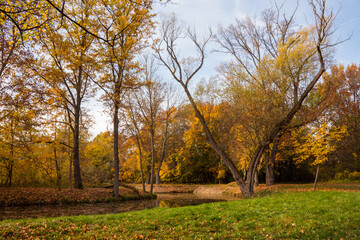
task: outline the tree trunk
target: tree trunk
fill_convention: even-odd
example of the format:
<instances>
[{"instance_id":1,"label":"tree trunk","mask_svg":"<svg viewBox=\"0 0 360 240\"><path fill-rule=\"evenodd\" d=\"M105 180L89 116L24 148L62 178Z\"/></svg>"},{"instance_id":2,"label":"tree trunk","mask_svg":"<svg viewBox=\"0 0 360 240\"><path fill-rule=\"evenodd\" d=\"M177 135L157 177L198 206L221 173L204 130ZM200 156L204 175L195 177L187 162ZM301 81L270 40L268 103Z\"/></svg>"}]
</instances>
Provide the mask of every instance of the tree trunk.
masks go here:
<instances>
[{"instance_id":1,"label":"tree trunk","mask_svg":"<svg viewBox=\"0 0 360 240\"><path fill-rule=\"evenodd\" d=\"M76 106L75 110L74 129L73 149L73 160L74 180L74 187L78 189L83 189L82 178L81 180L80 163L79 145L80 139L80 106Z\"/></svg>"},{"instance_id":2,"label":"tree trunk","mask_svg":"<svg viewBox=\"0 0 360 240\"><path fill-rule=\"evenodd\" d=\"M69 186L71 190L73 189L72 178L72 169L73 163L72 152L69 147L67 150L67 153L69 161ZM66 133L68 137L68 142L69 146L71 144L70 133L68 132L68 128L66 128Z\"/></svg>"},{"instance_id":3,"label":"tree trunk","mask_svg":"<svg viewBox=\"0 0 360 240\"><path fill-rule=\"evenodd\" d=\"M155 151L154 147L155 149L154 142L154 134L155 134L154 132L153 125L151 125L151 172L150 177L151 175L150 180L150 191L151 195L153 192L154 172L155 156Z\"/></svg>"},{"instance_id":4,"label":"tree trunk","mask_svg":"<svg viewBox=\"0 0 360 240\"><path fill-rule=\"evenodd\" d=\"M277 149L279 141L279 137L276 137L274 140L273 145L270 156L267 156L266 159L266 186L271 186L275 184L274 168L277 151Z\"/></svg>"},{"instance_id":5,"label":"tree trunk","mask_svg":"<svg viewBox=\"0 0 360 240\"><path fill-rule=\"evenodd\" d=\"M246 166L246 158L244 158L244 162L243 165L244 163L243 170L243 174L244 172L243 179L245 182L246 180L246 176L247 178L246 173L247 173Z\"/></svg>"},{"instance_id":6,"label":"tree trunk","mask_svg":"<svg viewBox=\"0 0 360 240\"><path fill-rule=\"evenodd\" d=\"M202 115L198 109L196 104L189 91L186 86L187 85L182 84L184 90L194 110L196 116L199 120L203 128L203 130L206 136L208 141L211 146L221 158L230 171L235 181L241 190L241 191L245 197L252 196L254 191L249 189L253 187L252 186L248 186L241 177L241 176L233 161L229 158L225 152L218 144L213 137L208 127L204 117Z\"/></svg>"},{"instance_id":7,"label":"tree trunk","mask_svg":"<svg viewBox=\"0 0 360 240\"><path fill-rule=\"evenodd\" d=\"M114 165L114 180L113 193L115 198L119 197L119 157L118 140L119 134L118 136L119 126L119 120L118 115L119 107L119 103L116 99L114 105L113 125L113 145Z\"/></svg>"},{"instance_id":8,"label":"tree trunk","mask_svg":"<svg viewBox=\"0 0 360 240\"><path fill-rule=\"evenodd\" d=\"M168 116L166 119L165 128L164 139L162 149L161 156L159 162L158 169L157 167L156 180L156 184L159 185L160 183L160 172L163 161L165 157L166 148L167 138L168 132L167 134L168 124Z\"/></svg>"},{"instance_id":9,"label":"tree trunk","mask_svg":"<svg viewBox=\"0 0 360 240\"><path fill-rule=\"evenodd\" d=\"M73 164L72 157L70 154L69 161L69 184L71 191L73 187L72 180L72 175L73 177L72 172L72 168Z\"/></svg>"},{"instance_id":10,"label":"tree trunk","mask_svg":"<svg viewBox=\"0 0 360 240\"><path fill-rule=\"evenodd\" d=\"M254 187L257 187L258 185L258 170L256 170L255 173L254 179L255 177L254 182Z\"/></svg>"},{"instance_id":11,"label":"tree trunk","mask_svg":"<svg viewBox=\"0 0 360 240\"><path fill-rule=\"evenodd\" d=\"M150 178L151 180L151 165L147 165L147 171L146 184L150 184L151 183Z\"/></svg>"},{"instance_id":12,"label":"tree trunk","mask_svg":"<svg viewBox=\"0 0 360 240\"><path fill-rule=\"evenodd\" d=\"M315 177L314 186L313 187L315 191L316 189L316 188L318 180L319 169L319 165L317 165L316 173Z\"/></svg>"},{"instance_id":13,"label":"tree trunk","mask_svg":"<svg viewBox=\"0 0 360 240\"><path fill-rule=\"evenodd\" d=\"M271 162L271 158L267 158L266 161L266 186L270 186L274 185L275 181L274 176L274 167L272 163Z\"/></svg>"},{"instance_id":14,"label":"tree trunk","mask_svg":"<svg viewBox=\"0 0 360 240\"><path fill-rule=\"evenodd\" d=\"M73 156L74 174L75 188L79 189L83 189L82 178L81 180L80 159L80 127L81 97L82 75L82 66L80 66L79 69L78 82L76 90L76 102L74 102L74 124L73 149Z\"/></svg>"},{"instance_id":15,"label":"tree trunk","mask_svg":"<svg viewBox=\"0 0 360 240\"><path fill-rule=\"evenodd\" d=\"M13 121L11 121L11 137L10 154L10 158L8 166L8 174L5 185L8 187L11 187L12 185L13 166L14 164L14 136Z\"/></svg>"},{"instance_id":16,"label":"tree trunk","mask_svg":"<svg viewBox=\"0 0 360 240\"><path fill-rule=\"evenodd\" d=\"M141 176L141 180L143 192L144 193L146 192L145 183L143 168L142 159L142 157L141 142L139 138L140 137L136 137L139 153L140 168Z\"/></svg>"},{"instance_id":17,"label":"tree trunk","mask_svg":"<svg viewBox=\"0 0 360 240\"><path fill-rule=\"evenodd\" d=\"M57 181L56 179L58 189L61 190L61 178L60 167L58 162L57 153L57 148L56 144L57 136L56 132L57 133L56 125L55 123L54 132L54 157L56 172L56 174L57 178L56 176Z\"/></svg>"},{"instance_id":18,"label":"tree trunk","mask_svg":"<svg viewBox=\"0 0 360 240\"><path fill-rule=\"evenodd\" d=\"M61 189L61 178L60 167L58 162L57 153L57 149L55 145L54 150L54 156L56 171L57 179L56 183L57 181L57 186L60 191Z\"/></svg>"},{"instance_id":19,"label":"tree trunk","mask_svg":"<svg viewBox=\"0 0 360 240\"><path fill-rule=\"evenodd\" d=\"M245 192L243 192L244 197L252 197L254 194L255 178L258 164L259 164L261 158L265 151L265 149L269 146L267 145L259 145L252 159L251 159L247 173L246 185Z\"/></svg>"}]
</instances>

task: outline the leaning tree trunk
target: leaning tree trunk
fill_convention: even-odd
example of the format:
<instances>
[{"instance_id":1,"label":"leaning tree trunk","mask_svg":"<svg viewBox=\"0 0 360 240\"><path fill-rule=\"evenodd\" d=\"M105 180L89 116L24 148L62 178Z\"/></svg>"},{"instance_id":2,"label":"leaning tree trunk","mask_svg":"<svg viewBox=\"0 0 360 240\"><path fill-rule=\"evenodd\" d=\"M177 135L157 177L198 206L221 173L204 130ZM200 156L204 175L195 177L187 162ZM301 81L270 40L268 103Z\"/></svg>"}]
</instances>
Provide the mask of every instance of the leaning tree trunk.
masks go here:
<instances>
[{"instance_id":1,"label":"leaning tree trunk","mask_svg":"<svg viewBox=\"0 0 360 240\"><path fill-rule=\"evenodd\" d=\"M245 183L240 174L236 166L233 161L229 158L225 151L220 147L213 137L202 114L200 112L186 85L182 84L182 86L192 106L195 113L195 115L199 120L203 128L203 130L209 143L211 146L220 157L223 161L230 171L235 181L239 187L244 197L248 197L253 195L253 185L249 186Z\"/></svg>"},{"instance_id":2,"label":"leaning tree trunk","mask_svg":"<svg viewBox=\"0 0 360 240\"><path fill-rule=\"evenodd\" d=\"M315 178L313 189L316 190L316 188L318 180L319 169L319 165L317 165L316 173Z\"/></svg>"},{"instance_id":3,"label":"leaning tree trunk","mask_svg":"<svg viewBox=\"0 0 360 240\"><path fill-rule=\"evenodd\" d=\"M256 170L255 173L254 179L255 177L254 182L254 187L257 187L259 185L258 174L258 170Z\"/></svg>"},{"instance_id":4,"label":"leaning tree trunk","mask_svg":"<svg viewBox=\"0 0 360 240\"><path fill-rule=\"evenodd\" d=\"M254 195L255 178L256 173L258 164L259 164L261 158L265 151L268 146L269 145L262 145L260 144L255 152L255 153L252 159L251 159L247 173L247 176L245 188L245 195L243 191L243 195L246 197L250 197Z\"/></svg>"}]
</instances>

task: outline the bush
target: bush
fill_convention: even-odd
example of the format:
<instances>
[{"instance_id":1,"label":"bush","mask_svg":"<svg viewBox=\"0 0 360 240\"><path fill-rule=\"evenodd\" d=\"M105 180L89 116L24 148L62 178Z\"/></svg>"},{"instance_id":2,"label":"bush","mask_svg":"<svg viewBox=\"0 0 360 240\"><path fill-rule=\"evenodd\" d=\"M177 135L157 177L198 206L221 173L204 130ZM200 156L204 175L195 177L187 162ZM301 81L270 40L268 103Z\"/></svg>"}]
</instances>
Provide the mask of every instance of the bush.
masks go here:
<instances>
[{"instance_id":1,"label":"bush","mask_svg":"<svg viewBox=\"0 0 360 240\"><path fill-rule=\"evenodd\" d=\"M346 170L345 171L341 173L342 172L336 173L335 178L335 180L347 180L350 172Z\"/></svg>"},{"instance_id":2,"label":"bush","mask_svg":"<svg viewBox=\"0 0 360 240\"><path fill-rule=\"evenodd\" d=\"M349 173L348 178L349 180L354 181L360 181L360 172L355 171L351 173Z\"/></svg>"},{"instance_id":3,"label":"bush","mask_svg":"<svg viewBox=\"0 0 360 240\"><path fill-rule=\"evenodd\" d=\"M360 172L355 171L350 173L349 171L345 170L344 172L340 173L336 173L335 178L335 180L346 181L346 180L349 181L360 181Z\"/></svg>"}]
</instances>

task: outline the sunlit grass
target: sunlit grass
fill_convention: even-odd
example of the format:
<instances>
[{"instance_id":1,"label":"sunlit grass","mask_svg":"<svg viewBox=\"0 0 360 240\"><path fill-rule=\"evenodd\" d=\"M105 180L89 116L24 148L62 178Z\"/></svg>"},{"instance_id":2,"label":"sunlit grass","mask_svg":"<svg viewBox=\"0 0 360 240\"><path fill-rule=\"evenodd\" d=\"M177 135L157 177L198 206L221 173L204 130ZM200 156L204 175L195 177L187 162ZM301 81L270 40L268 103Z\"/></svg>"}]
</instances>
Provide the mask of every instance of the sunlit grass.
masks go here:
<instances>
[{"instance_id":1,"label":"sunlit grass","mask_svg":"<svg viewBox=\"0 0 360 240\"><path fill-rule=\"evenodd\" d=\"M232 239L250 238L263 239L273 238L282 239L360 239L360 192L349 192L319 191L317 192L302 192L278 193L260 198L248 199L231 202L223 202L178 208L159 208L135 212L105 215L51 218L31 220L9 220L0 222L0 237L13 239L44 238L54 239L68 237L75 239L97 239L101 238L126 239L146 238L151 239Z\"/></svg>"}]
</instances>

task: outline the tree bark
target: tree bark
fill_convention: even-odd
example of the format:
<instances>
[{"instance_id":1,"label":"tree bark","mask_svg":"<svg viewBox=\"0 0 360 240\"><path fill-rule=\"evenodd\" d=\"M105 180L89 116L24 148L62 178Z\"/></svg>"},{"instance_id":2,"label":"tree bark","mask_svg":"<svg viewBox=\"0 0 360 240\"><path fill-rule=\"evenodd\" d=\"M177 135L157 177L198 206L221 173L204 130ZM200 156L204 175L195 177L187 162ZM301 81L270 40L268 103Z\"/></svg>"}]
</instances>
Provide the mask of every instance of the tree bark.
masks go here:
<instances>
[{"instance_id":1,"label":"tree bark","mask_svg":"<svg viewBox=\"0 0 360 240\"><path fill-rule=\"evenodd\" d=\"M196 116L199 120L203 128L203 130L206 136L209 143L221 158L230 171L235 181L240 188L242 192L245 197L252 196L253 194L253 185L249 185L245 183L236 167L236 166L232 160L228 157L224 150L221 148L213 137L210 131L204 118L200 112L197 107L197 105L191 95L186 85L182 84L184 90L194 110Z\"/></svg>"},{"instance_id":2,"label":"tree bark","mask_svg":"<svg viewBox=\"0 0 360 240\"><path fill-rule=\"evenodd\" d=\"M75 188L79 189L83 189L82 178L81 180L80 159L80 150L79 152L80 144L80 126L81 98L82 76L82 66L79 67L78 82L76 90L76 101L74 104L74 120L73 135L74 133L73 140L73 154L74 180Z\"/></svg>"},{"instance_id":3,"label":"tree bark","mask_svg":"<svg viewBox=\"0 0 360 240\"><path fill-rule=\"evenodd\" d=\"M115 99L114 106L113 125L113 144L114 166L114 177L113 194L115 198L119 197L119 151L118 147L119 141L118 143L119 133L118 135L119 127L119 120L118 116L119 106L119 102Z\"/></svg>"},{"instance_id":4,"label":"tree bark","mask_svg":"<svg viewBox=\"0 0 360 240\"><path fill-rule=\"evenodd\" d=\"M72 173L72 168L73 164L72 157L69 153L70 157L69 158L70 163L69 161L69 186L71 190L73 189L73 185L72 180L73 179L72 176L73 176Z\"/></svg>"},{"instance_id":5,"label":"tree bark","mask_svg":"<svg viewBox=\"0 0 360 240\"><path fill-rule=\"evenodd\" d=\"M10 154L10 158L8 168L8 174L5 186L11 187L12 185L13 166L14 164L14 136L13 121L11 121L11 137Z\"/></svg>"},{"instance_id":6,"label":"tree bark","mask_svg":"<svg viewBox=\"0 0 360 240\"><path fill-rule=\"evenodd\" d=\"M254 187L257 187L259 183L258 182L258 170L256 170L255 173L254 179L255 177L254 183Z\"/></svg>"},{"instance_id":7,"label":"tree bark","mask_svg":"<svg viewBox=\"0 0 360 240\"><path fill-rule=\"evenodd\" d=\"M151 124L151 155L151 163L150 186L150 192L152 195L153 191L154 176L154 172L155 156L154 135L155 133L153 128L153 124Z\"/></svg>"},{"instance_id":8,"label":"tree bark","mask_svg":"<svg viewBox=\"0 0 360 240\"><path fill-rule=\"evenodd\" d=\"M313 189L316 190L316 188L318 180L319 169L319 165L317 165L316 173L315 178Z\"/></svg>"},{"instance_id":9,"label":"tree bark","mask_svg":"<svg viewBox=\"0 0 360 240\"><path fill-rule=\"evenodd\" d=\"M151 180L151 166L149 163L147 166L147 171L146 184L150 184L151 182L150 178Z\"/></svg>"},{"instance_id":10,"label":"tree bark","mask_svg":"<svg viewBox=\"0 0 360 240\"><path fill-rule=\"evenodd\" d=\"M69 186L71 190L73 189L72 178L72 169L73 163L72 152L69 147L67 150L67 153L69 161ZM71 141L70 136L70 132L68 132L68 126L65 130L68 137L67 142L68 140L68 145L72 144L70 143Z\"/></svg>"},{"instance_id":11,"label":"tree bark","mask_svg":"<svg viewBox=\"0 0 360 240\"><path fill-rule=\"evenodd\" d=\"M274 140L272 149L270 155L266 156L266 186L271 186L275 184L274 168L277 151L279 141L279 137L276 137Z\"/></svg>"},{"instance_id":12,"label":"tree bark","mask_svg":"<svg viewBox=\"0 0 360 240\"><path fill-rule=\"evenodd\" d=\"M61 178L60 167L58 162L57 153L57 149L55 145L54 150L54 156L56 171L57 179L56 183L57 181L57 186L60 191L61 189Z\"/></svg>"},{"instance_id":13,"label":"tree bark","mask_svg":"<svg viewBox=\"0 0 360 240\"><path fill-rule=\"evenodd\" d=\"M168 138L168 123L169 125L168 114L166 117L165 127L164 138L162 149L161 156L159 162L158 169L157 167L156 180L156 184L159 185L160 183L160 173L161 167L165 157L166 147L167 142Z\"/></svg>"},{"instance_id":14,"label":"tree bark","mask_svg":"<svg viewBox=\"0 0 360 240\"><path fill-rule=\"evenodd\" d=\"M139 138L140 137L136 137L139 153L140 168L141 176L141 180L143 193L145 193L146 192L145 183L143 168L142 157L141 142Z\"/></svg>"},{"instance_id":15,"label":"tree bark","mask_svg":"<svg viewBox=\"0 0 360 240\"><path fill-rule=\"evenodd\" d=\"M79 127L80 115L80 111L77 106L77 108L75 110L75 118L74 125L75 123L74 130L73 149L73 164L74 176L74 180L75 188L80 189L82 189L83 188L80 170L80 156L79 151L80 131Z\"/></svg>"},{"instance_id":16,"label":"tree bark","mask_svg":"<svg viewBox=\"0 0 360 240\"><path fill-rule=\"evenodd\" d=\"M274 185L275 181L274 176L274 167L271 161L271 160L270 156L269 158L266 158L266 186L270 186Z\"/></svg>"},{"instance_id":17,"label":"tree bark","mask_svg":"<svg viewBox=\"0 0 360 240\"><path fill-rule=\"evenodd\" d=\"M254 194L255 176L256 170L257 172L257 167L263 154L264 154L265 150L268 146L269 145L262 145L260 144L257 149L252 159L251 159L247 173L246 185L245 189L245 193L242 194L246 197L252 197Z\"/></svg>"},{"instance_id":18,"label":"tree bark","mask_svg":"<svg viewBox=\"0 0 360 240\"><path fill-rule=\"evenodd\" d=\"M60 167L57 156L57 145L56 147L57 133L56 125L55 123L54 132L54 157L56 172L56 174L57 178L56 176L57 181L56 179L58 189L61 190L61 178Z\"/></svg>"}]
</instances>

